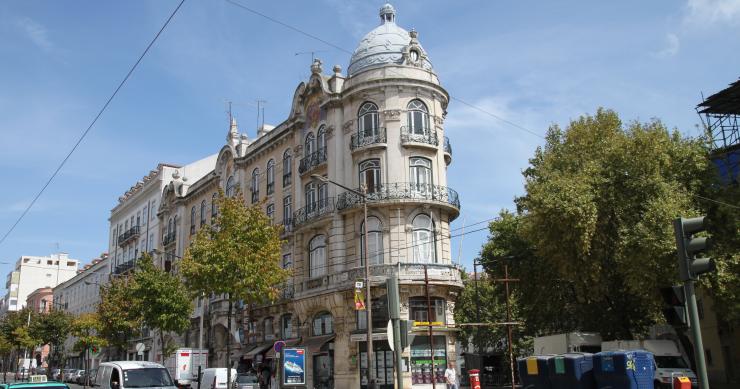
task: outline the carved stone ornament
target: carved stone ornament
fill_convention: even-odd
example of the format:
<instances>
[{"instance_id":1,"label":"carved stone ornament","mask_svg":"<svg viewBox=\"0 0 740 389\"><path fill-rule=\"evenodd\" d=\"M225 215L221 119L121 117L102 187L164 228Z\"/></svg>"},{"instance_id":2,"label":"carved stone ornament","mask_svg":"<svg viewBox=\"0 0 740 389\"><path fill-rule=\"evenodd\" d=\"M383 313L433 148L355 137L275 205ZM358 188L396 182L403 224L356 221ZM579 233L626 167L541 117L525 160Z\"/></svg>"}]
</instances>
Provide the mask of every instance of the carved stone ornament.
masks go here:
<instances>
[{"instance_id":1,"label":"carved stone ornament","mask_svg":"<svg viewBox=\"0 0 740 389\"><path fill-rule=\"evenodd\" d=\"M354 126L354 119L351 119L349 120L343 124L342 128L344 134L347 134L353 130Z\"/></svg>"},{"instance_id":2,"label":"carved stone ornament","mask_svg":"<svg viewBox=\"0 0 740 389\"><path fill-rule=\"evenodd\" d=\"M454 301L447 301L447 304L446 309L449 314L453 314L454 313L455 303Z\"/></svg>"},{"instance_id":3,"label":"carved stone ornament","mask_svg":"<svg viewBox=\"0 0 740 389\"><path fill-rule=\"evenodd\" d=\"M302 155L303 145L299 144L295 146L294 145L293 151L295 156L300 156Z\"/></svg>"},{"instance_id":4,"label":"carved stone ornament","mask_svg":"<svg viewBox=\"0 0 740 389\"><path fill-rule=\"evenodd\" d=\"M436 124L441 125L444 123L444 117L436 116L437 115L433 116L435 125Z\"/></svg>"},{"instance_id":5,"label":"carved stone ornament","mask_svg":"<svg viewBox=\"0 0 740 389\"><path fill-rule=\"evenodd\" d=\"M327 139L331 139L333 135L335 128L333 125L329 125L325 127L325 131Z\"/></svg>"},{"instance_id":6,"label":"carved stone ornament","mask_svg":"<svg viewBox=\"0 0 740 389\"><path fill-rule=\"evenodd\" d=\"M401 110L395 109L397 110L387 110L383 111L385 121L399 121L401 117Z\"/></svg>"}]
</instances>

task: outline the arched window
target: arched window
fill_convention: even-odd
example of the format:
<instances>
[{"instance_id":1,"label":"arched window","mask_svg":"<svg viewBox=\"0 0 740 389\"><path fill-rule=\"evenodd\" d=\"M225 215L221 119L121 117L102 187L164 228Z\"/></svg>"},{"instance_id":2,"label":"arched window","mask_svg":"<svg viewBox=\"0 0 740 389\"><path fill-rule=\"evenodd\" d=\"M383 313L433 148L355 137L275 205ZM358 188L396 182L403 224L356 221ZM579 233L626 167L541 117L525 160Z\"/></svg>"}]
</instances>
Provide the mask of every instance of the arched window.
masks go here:
<instances>
[{"instance_id":1,"label":"arched window","mask_svg":"<svg viewBox=\"0 0 740 389\"><path fill-rule=\"evenodd\" d=\"M218 213L217 204L217 193L213 193L212 198L211 211L211 215L212 219L216 217Z\"/></svg>"},{"instance_id":2,"label":"arched window","mask_svg":"<svg viewBox=\"0 0 740 389\"><path fill-rule=\"evenodd\" d=\"M200 211L200 227L202 227L206 222L206 211L207 207L206 200L204 200L201 202Z\"/></svg>"},{"instance_id":3,"label":"arched window","mask_svg":"<svg viewBox=\"0 0 740 389\"><path fill-rule=\"evenodd\" d=\"M310 131L305 138L304 154L307 158L309 156L315 151L316 147L316 142L314 134Z\"/></svg>"},{"instance_id":4,"label":"arched window","mask_svg":"<svg viewBox=\"0 0 740 389\"><path fill-rule=\"evenodd\" d=\"M312 331L314 336L329 335L334 333L333 326L333 318L331 314L327 312L324 312L319 314L314 317L312 325L313 331Z\"/></svg>"},{"instance_id":5,"label":"arched window","mask_svg":"<svg viewBox=\"0 0 740 389\"><path fill-rule=\"evenodd\" d=\"M286 314L281 317L281 339L289 339L293 337L292 324L292 315L290 314Z\"/></svg>"},{"instance_id":6,"label":"arched window","mask_svg":"<svg viewBox=\"0 0 740 389\"><path fill-rule=\"evenodd\" d=\"M289 149L284 152L283 157L283 187L289 186L292 182L292 156Z\"/></svg>"},{"instance_id":7,"label":"arched window","mask_svg":"<svg viewBox=\"0 0 740 389\"><path fill-rule=\"evenodd\" d=\"M425 214L419 214L413 219L412 226L412 241L413 259L415 263L432 263L436 262L436 237L434 223L431 217Z\"/></svg>"},{"instance_id":8,"label":"arched window","mask_svg":"<svg viewBox=\"0 0 740 389\"><path fill-rule=\"evenodd\" d=\"M266 175L267 189L266 191L268 195L272 194L274 192L275 172L275 161L272 159L270 159L267 164Z\"/></svg>"},{"instance_id":9,"label":"arched window","mask_svg":"<svg viewBox=\"0 0 740 389\"><path fill-rule=\"evenodd\" d=\"M421 100L415 99L410 102L407 107L407 118L409 130L409 134L426 135L430 133L429 115L427 107Z\"/></svg>"},{"instance_id":10,"label":"arched window","mask_svg":"<svg viewBox=\"0 0 740 389\"><path fill-rule=\"evenodd\" d=\"M195 233L196 227L196 210L195 206L192 206L190 216L190 233L191 235Z\"/></svg>"},{"instance_id":11,"label":"arched window","mask_svg":"<svg viewBox=\"0 0 740 389\"><path fill-rule=\"evenodd\" d=\"M234 176L232 175L228 177L226 185L226 189L225 193L227 197L231 197L234 196L236 187L235 182Z\"/></svg>"},{"instance_id":12,"label":"arched window","mask_svg":"<svg viewBox=\"0 0 740 389\"><path fill-rule=\"evenodd\" d=\"M378 135L379 127L379 118L377 106L371 102L364 102L361 106L358 112L358 128L360 137L370 137Z\"/></svg>"},{"instance_id":13,"label":"arched window","mask_svg":"<svg viewBox=\"0 0 740 389\"><path fill-rule=\"evenodd\" d=\"M366 193L374 193L380 189L381 183L380 159L370 159L360 163L359 168L359 182L361 186L365 186Z\"/></svg>"},{"instance_id":14,"label":"arched window","mask_svg":"<svg viewBox=\"0 0 740 389\"><path fill-rule=\"evenodd\" d=\"M252 203L256 203L258 201L259 195L259 168L255 168L252 173L251 180L251 199Z\"/></svg>"},{"instance_id":15,"label":"arched window","mask_svg":"<svg viewBox=\"0 0 740 389\"><path fill-rule=\"evenodd\" d=\"M412 157L410 160L410 175L409 173L411 189L413 192L425 194L431 191L431 185L433 184L432 177L432 164L429 159L418 157Z\"/></svg>"},{"instance_id":16,"label":"arched window","mask_svg":"<svg viewBox=\"0 0 740 389\"><path fill-rule=\"evenodd\" d=\"M375 265L382 264L384 256L383 253L383 244L382 225L379 219L371 216L367 218L367 242L368 244L367 255L370 259L370 264ZM361 229L360 243L362 263L364 266L365 250L365 239L366 227L363 222Z\"/></svg>"},{"instance_id":17,"label":"arched window","mask_svg":"<svg viewBox=\"0 0 740 389\"><path fill-rule=\"evenodd\" d=\"M318 131L317 134L317 151L325 151L327 146L326 139L326 131L324 126L321 126Z\"/></svg>"},{"instance_id":18,"label":"arched window","mask_svg":"<svg viewBox=\"0 0 740 389\"><path fill-rule=\"evenodd\" d=\"M324 235L316 235L309 243L309 277L312 278L326 274L326 241Z\"/></svg>"},{"instance_id":19,"label":"arched window","mask_svg":"<svg viewBox=\"0 0 740 389\"><path fill-rule=\"evenodd\" d=\"M171 218L168 219L167 229L167 233L168 235L172 233L173 231L173 219Z\"/></svg>"}]
</instances>

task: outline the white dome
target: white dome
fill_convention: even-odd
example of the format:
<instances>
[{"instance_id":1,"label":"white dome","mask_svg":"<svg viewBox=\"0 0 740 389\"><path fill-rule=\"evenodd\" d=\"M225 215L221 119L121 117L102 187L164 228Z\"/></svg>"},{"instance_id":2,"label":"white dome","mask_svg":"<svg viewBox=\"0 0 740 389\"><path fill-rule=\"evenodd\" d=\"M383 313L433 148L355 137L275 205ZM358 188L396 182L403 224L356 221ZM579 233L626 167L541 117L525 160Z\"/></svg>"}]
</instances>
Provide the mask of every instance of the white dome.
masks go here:
<instances>
[{"instance_id":1,"label":"white dome","mask_svg":"<svg viewBox=\"0 0 740 389\"><path fill-rule=\"evenodd\" d=\"M367 68L387 64L402 64L404 60L403 56L405 51L412 42L412 37L410 33L395 24L395 10L390 4L386 4L380 9L381 25L377 27L365 35L352 55L348 69L348 75L353 75ZM426 54L418 43L414 45L422 51L421 60L421 67L427 69L431 69L431 64L428 60Z\"/></svg>"}]
</instances>

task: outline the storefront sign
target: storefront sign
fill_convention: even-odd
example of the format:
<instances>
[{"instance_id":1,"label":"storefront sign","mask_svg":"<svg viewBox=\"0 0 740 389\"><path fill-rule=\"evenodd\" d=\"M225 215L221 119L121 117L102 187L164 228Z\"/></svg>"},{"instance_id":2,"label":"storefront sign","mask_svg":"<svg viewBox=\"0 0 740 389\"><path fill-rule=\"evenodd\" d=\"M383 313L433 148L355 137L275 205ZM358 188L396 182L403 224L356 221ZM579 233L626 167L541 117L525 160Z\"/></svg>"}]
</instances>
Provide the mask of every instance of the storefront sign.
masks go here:
<instances>
[{"instance_id":1,"label":"storefront sign","mask_svg":"<svg viewBox=\"0 0 740 389\"><path fill-rule=\"evenodd\" d=\"M443 326L444 324L443 322L439 321L430 322L418 321L414 321L414 325L415 327L424 326Z\"/></svg>"},{"instance_id":2,"label":"storefront sign","mask_svg":"<svg viewBox=\"0 0 740 389\"><path fill-rule=\"evenodd\" d=\"M355 342L363 342L367 340L367 335L363 333L364 334L351 334L350 337L350 341ZM385 333L373 333L371 338L375 341L376 340L383 340L387 339L387 334Z\"/></svg>"},{"instance_id":3,"label":"storefront sign","mask_svg":"<svg viewBox=\"0 0 740 389\"><path fill-rule=\"evenodd\" d=\"M305 385L305 349L301 348L284 348L283 371L283 385Z\"/></svg>"}]
</instances>

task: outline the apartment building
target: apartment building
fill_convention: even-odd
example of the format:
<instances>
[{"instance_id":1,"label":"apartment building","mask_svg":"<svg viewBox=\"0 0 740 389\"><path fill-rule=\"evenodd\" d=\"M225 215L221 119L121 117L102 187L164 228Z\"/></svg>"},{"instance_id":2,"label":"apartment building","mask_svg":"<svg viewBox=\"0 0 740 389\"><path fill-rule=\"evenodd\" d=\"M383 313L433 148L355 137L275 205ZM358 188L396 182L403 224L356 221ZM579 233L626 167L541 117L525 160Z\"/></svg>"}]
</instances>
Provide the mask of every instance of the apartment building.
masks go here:
<instances>
[{"instance_id":1,"label":"apartment building","mask_svg":"<svg viewBox=\"0 0 740 389\"><path fill-rule=\"evenodd\" d=\"M74 276L78 270L79 260L71 259L67 253L58 253L47 256L22 256L17 260L14 270L9 273L6 278L6 285L7 293L4 298L3 311L19 311L26 305L29 295L41 288L52 288Z\"/></svg>"}]
</instances>

